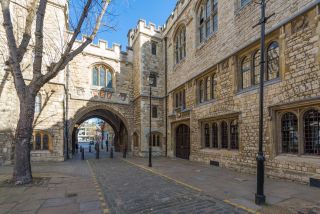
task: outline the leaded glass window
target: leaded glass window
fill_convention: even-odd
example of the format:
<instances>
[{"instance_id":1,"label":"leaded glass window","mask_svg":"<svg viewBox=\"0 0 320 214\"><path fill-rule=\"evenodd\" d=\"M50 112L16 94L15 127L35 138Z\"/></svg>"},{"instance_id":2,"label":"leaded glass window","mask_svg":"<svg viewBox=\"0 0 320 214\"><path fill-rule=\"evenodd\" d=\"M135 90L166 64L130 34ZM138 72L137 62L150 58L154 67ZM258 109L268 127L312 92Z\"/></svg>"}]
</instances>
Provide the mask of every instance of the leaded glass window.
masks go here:
<instances>
[{"instance_id":1,"label":"leaded glass window","mask_svg":"<svg viewBox=\"0 0 320 214\"><path fill-rule=\"evenodd\" d=\"M38 132L35 136L35 150L41 150L41 134L39 133Z\"/></svg>"},{"instance_id":2,"label":"leaded glass window","mask_svg":"<svg viewBox=\"0 0 320 214\"><path fill-rule=\"evenodd\" d=\"M212 34L212 33L217 31L218 27L218 0L205 0L200 7L199 12L199 25L200 43L201 43Z\"/></svg>"},{"instance_id":3,"label":"leaded glass window","mask_svg":"<svg viewBox=\"0 0 320 214\"><path fill-rule=\"evenodd\" d=\"M210 133L209 124L205 124L204 133L205 143L205 147L210 147Z\"/></svg>"},{"instance_id":4,"label":"leaded glass window","mask_svg":"<svg viewBox=\"0 0 320 214\"><path fill-rule=\"evenodd\" d=\"M242 83L242 87L243 89L247 88L251 86L251 70L250 59L248 57L244 57L241 62L241 67Z\"/></svg>"},{"instance_id":5,"label":"leaded glass window","mask_svg":"<svg viewBox=\"0 0 320 214\"><path fill-rule=\"evenodd\" d=\"M305 154L320 155L320 111L318 110L313 109L306 112L303 117L304 131L304 148Z\"/></svg>"},{"instance_id":6,"label":"leaded glass window","mask_svg":"<svg viewBox=\"0 0 320 214\"><path fill-rule=\"evenodd\" d=\"M212 147L214 148L218 148L218 128L217 123L213 123L212 126Z\"/></svg>"},{"instance_id":7,"label":"leaded glass window","mask_svg":"<svg viewBox=\"0 0 320 214\"><path fill-rule=\"evenodd\" d=\"M215 75L212 75L211 80L211 99L214 99L215 97Z\"/></svg>"},{"instance_id":8,"label":"leaded glass window","mask_svg":"<svg viewBox=\"0 0 320 214\"><path fill-rule=\"evenodd\" d=\"M298 153L298 134L297 136L298 130L298 120L295 114L288 112L283 115L281 119L281 130L282 148L282 152L285 153Z\"/></svg>"},{"instance_id":9,"label":"leaded glass window","mask_svg":"<svg viewBox=\"0 0 320 214\"><path fill-rule=\"evenodd\" d=\"M260 82L260 57L261 53L260 55L260 50L259 50L255 52L253 56L253 71L254 75L253 73L254 79L254 85L258 85Z\"/></svg>"},{"instance_id":10,"label":"leaded glass window","mask_svg":"<svg viewBox=\"0 0 320 214\"><path fill-rule=\"evenodd\" d=\"M238 149L239 147L239 139L238 126L238 122L237 120L233 120L230 125L230 132L231 138L230 138L231 140L230 145L231 149Z\"/></svg>"},{"instance_id":11,"label":"leaded glass window","mask_svg":"<svg viewBox=\"0 0 320 214\"><path fill-rule=\"evenodd\" d=\"M43 148L41 149L45 150L48 150L49 148L49 138L47 134L44 134L43 137Z\"/></svg>"},{"instance_id":12,"label":"leaded glass window","mask_svg":"<svg viewBox=\"0 0 320 214\"><path fill-rule=\"evenodd\" d=\"M279 46L277 42L273 42L268 46L267 53L267 80L271 80L279 77Z\"/></svg>"},{"instance_id":13,"label":"leaded glass window","mask_svg":"<svg viewBox=\"0 0 320 214\"><path fill-rule=\"evenodd\" d=\"M200 80L199 85L199 99L200 103L204 102L204 87L203 80Z\"/></svg>"},{"instance_id":14,"label":"leaded glass window","mask_svg":"<svg viewBox=\"0 0 320 214\"><path fill-rule=\"evenodd\" d=\"M223 121L221 123L221 147L224 148L228 148L228 126L227 122Z\"/></svg>"},{"instance_id":15,"label":"leaded glass window","mask_svg":"<svg viewBox=\"0 0 320 214\"><path fill-rule=\"evenodd\" d=\"M100 65L101 66L95 66L92 71L92 85L95 86L106 87L111 89L112 87L112 72L104 66Z\"/></svg>"}]
</instances>

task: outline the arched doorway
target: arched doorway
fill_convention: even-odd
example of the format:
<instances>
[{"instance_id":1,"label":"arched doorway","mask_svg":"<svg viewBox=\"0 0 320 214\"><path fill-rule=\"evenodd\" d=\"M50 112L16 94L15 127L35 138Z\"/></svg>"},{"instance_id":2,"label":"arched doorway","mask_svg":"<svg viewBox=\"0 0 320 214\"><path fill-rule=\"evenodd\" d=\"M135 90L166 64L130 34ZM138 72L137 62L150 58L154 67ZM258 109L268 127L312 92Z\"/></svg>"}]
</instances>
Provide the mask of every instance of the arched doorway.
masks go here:
<instances>
[{"instance_id":1,"label":"arched doorway","mask_svg":"<svg viewBox=\"0 0 320 214\"><path fill-rule=\"evenodd\" d=\"M176 129L176 151L176 157L184 159L189 159L190 153L190 129L187 125L183 124L180 124Z\"/></svg>"},{"instance_id":2,"label":"arched doorway","mask_svg":"<svg viewBox=\"0 0 320 214\"><path fill-rule=\"evenodd\" d=\"M129 131L127 130L128 124L124 117L116 111L105 106L99 106L94 106L79 110L70 122L69 131L69 150L74 154L75 150L75 146L77 141L77 132L79 125L91 118L96 118L100 119L104 121L112 127L114 134L113 142L109 142L110 144L112 143L115 152L122 152L126 153L131 151Z\"/></svg>"}]
</instances>

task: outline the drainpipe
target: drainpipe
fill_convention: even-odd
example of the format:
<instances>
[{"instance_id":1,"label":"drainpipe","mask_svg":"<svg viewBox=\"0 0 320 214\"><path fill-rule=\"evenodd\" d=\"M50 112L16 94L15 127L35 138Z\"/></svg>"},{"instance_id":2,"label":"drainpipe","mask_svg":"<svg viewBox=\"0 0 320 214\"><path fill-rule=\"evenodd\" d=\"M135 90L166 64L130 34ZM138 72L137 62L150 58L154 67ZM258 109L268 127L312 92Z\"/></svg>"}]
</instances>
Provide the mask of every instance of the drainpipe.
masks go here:
<instances>
[{"instance_id":1,"label":"drainpipe","mask_svg":"<svg viewBox=\"0 0 320 214\"><path fill-rule=\"evenodd\" d=\"M66 159L69 159L69 135L68 131L69 125L68 113L69 99L69 65L68 63L66 70L66 80L65 97L66 102L65 109L65 135L66 153Z\"/></svg>"},{"instance_id":2,"label":"drainpipe","mask_svg":"<svg viewBox=\"0 0 320 214\"><path fill-rule=\"evenodd\" d=\"M168 127L167 120L168 112L166 111L168 111L167 107L168 109L167 103L168 99L167 92L167 37L164 38L165 44L165 155L167 158L167 152L168 152L167 148L168 140L167 141L168 134L168 130L167 132Z\"/></svg>"}]
</instances>

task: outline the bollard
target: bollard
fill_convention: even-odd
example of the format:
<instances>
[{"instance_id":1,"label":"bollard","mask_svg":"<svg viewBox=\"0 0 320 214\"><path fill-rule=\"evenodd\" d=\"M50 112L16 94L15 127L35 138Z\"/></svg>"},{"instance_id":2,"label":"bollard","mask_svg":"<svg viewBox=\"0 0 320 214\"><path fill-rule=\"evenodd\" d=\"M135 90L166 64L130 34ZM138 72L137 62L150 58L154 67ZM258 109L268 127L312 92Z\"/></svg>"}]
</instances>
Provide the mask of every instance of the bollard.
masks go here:
<instances>
[{"instance_id":1,"label":"bollard","mask_svg":"<svg viewBox=\"0 0 320 214\"><path fill-rule=\"evenodd\" d=\"M91 154L91 145L89 145L89 151Z\"/></svg>"},{"instance_id":2,"label":"bollard","mask_svg":"<svg viewBox=\"0 0 320 214\"><path fill-rule=\"evenodd\" d=\"M99 150L100 150L98 145L96 152L96 159L99 159Z\"/></svg>"},{"instance_id":3,"label":"bollard","mask_svg":"<svg viewBox=\"0 0 320 214\"><path fill-rule=\"evenodd\" d=\"M125 146L123 154L123 158L126 158L127 152L127 150Z\"/></svg>"},{"instance_id":4,"label":"bollard","mask_svg":"<svg viewBox=\"0 0 320 214\"><path fill-rule=\"evenodd\" d=\"M106 150L108 153L108 141L106 141Z\"/></svg>"},{"instance_id":5,"label":"bollard","mask_svg":"<svg viewBox=\"0 0 320 214\"><path fill-rule=\"evenodd\" d=\"M103 142L101 142L101 150L103 150Z\"/></svg>"},{"instance_id":6,"label":"bollard","mask_svg":"<svg viewBox=\"0 0 320 214\"><path fill-rule=\"evenodd\" d=\"M113 147L111 147L110 150L110 158L113 158Z\"/></svg>"},{"instance_id":7,"label":"bollard","mask_svg":"<svg viewBox=\"0 0 320 214\"><path fill-rule=\"evenodd\" d=\"M81 148L81 159L84 160L84 148Z\"/></svg>"}]
</instances>

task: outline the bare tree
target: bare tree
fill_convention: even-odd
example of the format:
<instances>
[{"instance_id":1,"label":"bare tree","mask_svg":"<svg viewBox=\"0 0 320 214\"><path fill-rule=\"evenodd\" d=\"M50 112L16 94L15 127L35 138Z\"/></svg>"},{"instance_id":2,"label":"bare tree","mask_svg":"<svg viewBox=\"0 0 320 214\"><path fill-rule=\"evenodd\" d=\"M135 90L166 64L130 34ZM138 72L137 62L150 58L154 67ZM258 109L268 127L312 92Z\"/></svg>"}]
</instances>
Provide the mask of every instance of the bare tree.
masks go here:
<instances>
[{"instance_id":1,"label":"bare tree","mask_svg":"<svg viewBox=\"0 0 320 214\"><path fill-rule=\"evenodd\" d=\"M10 5L13 0L0 0L2 9L3 21L3 26L5 31L6 43L9 51L8 58L5 63L9 71L13 77L15 89L19 98L20 108L19 119L15 131L15 155L13 177L13 181L17 184L23 184L32 182L32 175L30 159L30 149L29 145L32 136L35 107L35 98L40 89L47 83L55 77L59 72L65 68L67 64L83 51L85 47L93 41L99 29L108 6L111 0L83 0L83 7L76 24L70 37L63 49L59 58L51 62L47 66L43 66L45 48L44 43L44 21L48 0L30 0L27 9L24 28L22 35L21 41L17 43L18 39L14 31L12 10L10 10ZM32 79L28 83L23 77L22 68L21 64L30 46L30 41L32 38L32 31L35 21L34 36L34 45L32 45L34 56L34 60L32 64ZM84 27L88 30L88 26L84 26L87 20L93 20L90 30L91 31L81 45L74 47L74 43Z\"/></svg>"}]
</instances>

